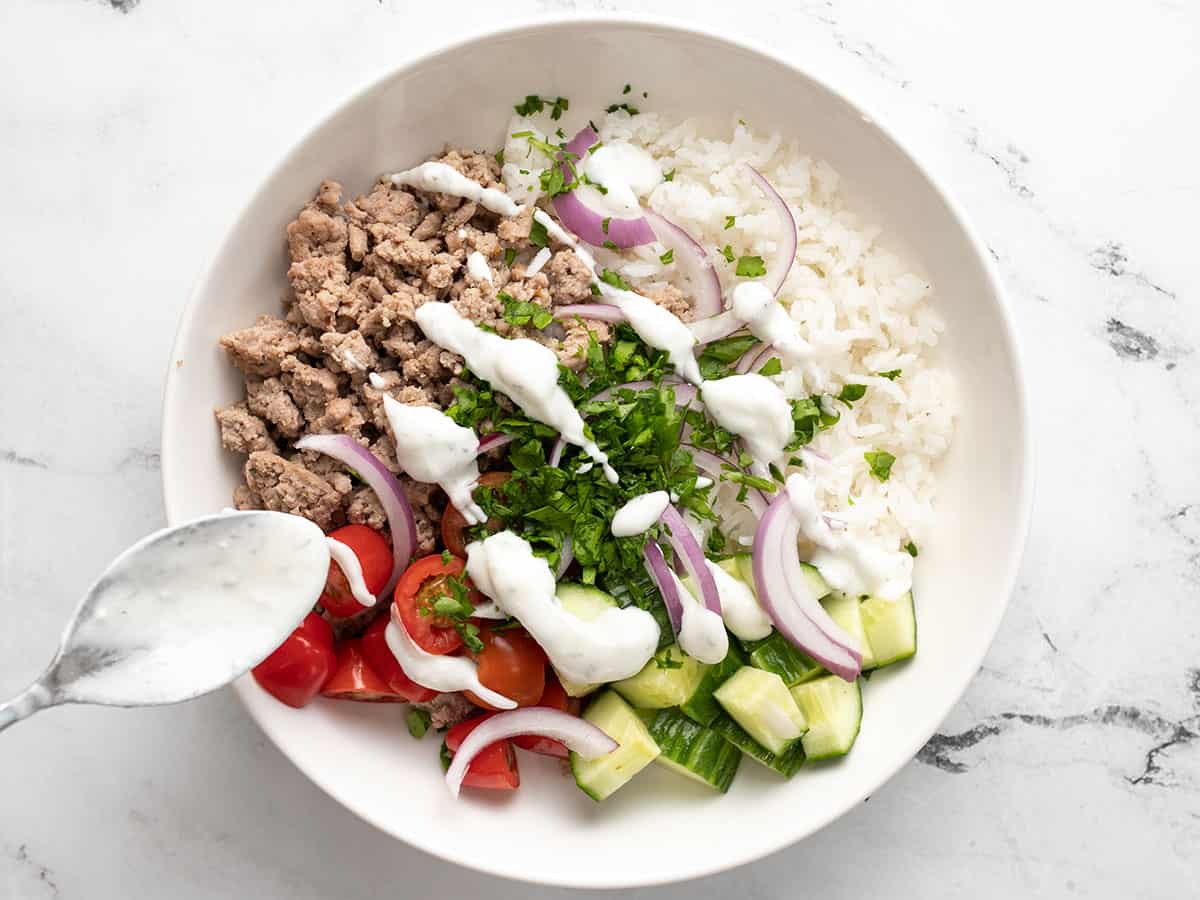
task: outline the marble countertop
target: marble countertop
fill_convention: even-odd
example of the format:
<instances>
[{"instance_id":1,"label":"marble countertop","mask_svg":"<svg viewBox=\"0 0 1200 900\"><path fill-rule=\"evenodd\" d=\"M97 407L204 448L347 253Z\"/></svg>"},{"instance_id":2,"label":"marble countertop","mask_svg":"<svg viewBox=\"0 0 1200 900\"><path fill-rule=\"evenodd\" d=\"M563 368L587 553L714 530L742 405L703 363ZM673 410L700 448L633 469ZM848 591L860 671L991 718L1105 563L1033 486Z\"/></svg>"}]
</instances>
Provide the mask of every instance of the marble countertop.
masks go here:
<instances>
[{"instance_id":1,"label":"marble countertop","mask_svg":"<svg viewBox=\"0 0 1200 900\"><path fill-rule=\"evenodd\" d=\"M826 897L1194 897L1200 865L1200 386L1200 282L1192 205L1200 201L1200 6L1181 2L911 2L888 7L865 0L746 0L733 6L713 0L510 0L509 4L461 3L462 15L439 17L411 0L6 0L0 7L0 169L5 173L0 221L0 599L11 626L0 630L0 696L21 689L53 651L62 622L93 574L117 551L162 522L158 446L161 381L177 316L193 281L244 198L298 133L352 89L404 57L450 39L463 20L475 27L544 12L652 12L720 23L829 75L879 110L960 198L990 246L1009 288L1033 384L1039 492L1032 535L1012 605L979 675L939 733L909 766L859 808L809 840L753 866L694 884L637 892L643 896L785 898L812 884ZM252 897L557 897L562 892L494 881L431 859L372 830L313 787L270 745L229 691L184 706L150 711L51 710L0 739L0 896L17 898Z\"/></svg>"}]
</instances>

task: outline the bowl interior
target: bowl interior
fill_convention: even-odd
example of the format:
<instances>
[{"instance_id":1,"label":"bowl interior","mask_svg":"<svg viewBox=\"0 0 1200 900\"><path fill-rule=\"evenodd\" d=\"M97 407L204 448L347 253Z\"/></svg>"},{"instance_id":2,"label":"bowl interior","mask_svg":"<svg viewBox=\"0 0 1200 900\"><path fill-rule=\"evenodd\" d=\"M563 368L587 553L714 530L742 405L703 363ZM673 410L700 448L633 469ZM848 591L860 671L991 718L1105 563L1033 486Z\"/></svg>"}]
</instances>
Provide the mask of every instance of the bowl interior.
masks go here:
<instances>
[{"instance_id":1,"label":"bowl interior","mask_svg":"<svg viewBox=\"0 0 1200 900\"><path fill-rule=\"evenodd\" d=\"M653 766L634 785L597 806L565 781L555 760L523 755L521 791L505 800L475 796L452 802L439 775L436 739L411 740L397 708L324 701L297 712L270 700L250 682L238 685L251 713L286 755L326 791L377 827L439 856L470 846L468 865L514 878L584 887L640 885L698 876L749 861L817 830L861 800L912 757L954 704L982 659L1008 599L1023 540L1028 507L1027 434L1021 377L1003 303L983 253L950 203L909 156L869 117L826 87L780 61L718 38L666 25L579 19L526 27L468 42L408 65L353 98L302 140L252 199L200 284L182 322L167 382L163 438L164 493L172 523L228 506L240 461L220 449L211 409L240 396L240 381L215 344L222 333L247 325L260 312L275 312L286 285L283 229L323 178L337 178L350 193L366 189L380 172L414 163L446 142L497 148L513 102L529 93L567 96L580 120L618 98L626 81L650 94L639 105L676 117L698 115L726 121L735 116L800 139L805 150L838 168L851 193L933 279L948 329L940 352L957 377L962 412L954 445L940 472L939 521L922 549L916 575L921 653L910 663L878 673L866 686L863 731L851 756L837 764L811 768L786 783L747 760L730 794L720 797Z\"/></svg>"}]
</instances>

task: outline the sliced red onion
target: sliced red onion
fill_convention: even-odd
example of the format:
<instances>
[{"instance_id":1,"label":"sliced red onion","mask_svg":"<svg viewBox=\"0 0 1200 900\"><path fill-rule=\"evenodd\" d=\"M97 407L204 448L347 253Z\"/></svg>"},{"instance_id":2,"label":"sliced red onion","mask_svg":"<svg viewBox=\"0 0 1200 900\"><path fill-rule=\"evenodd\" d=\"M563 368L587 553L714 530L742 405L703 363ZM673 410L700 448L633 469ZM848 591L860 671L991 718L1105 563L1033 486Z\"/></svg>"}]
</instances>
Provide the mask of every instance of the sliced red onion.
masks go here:
<instances>
[{"instance_id":1,"label":"sliced red onion","mask_svg":"<svg viewBox=\"0 0 1200 900\"><path fill-rule=\"evenodd\" d=\"M391 536L393 556L393 567L391 575L379 595L386 597L390 595L403 570L407 567L416 549L416 531L413 513L405 492L396 478L372 452L347 435L308 435L297 441L296 448L303 450L312 450L325 454L354 469L375 492L385 511Z\"/></svg>"},{"instance_id":2,"label":"sliced red onion","mask_svg":"<svg viewBox=\"0 0 1200 900\"><path fill-rule=\"evenodd\" d=\"M730 310L699 320L687 323L698 343L702 345L730 336L743 328L744 322Z\"/></svg>"},{"instance_id":3,"label":"sliced red onion","mask_svg":"<svg viewBox=\"0 0 1200 900\"><path fill-rule=\"evenodd\" d=\"M800 569L798 555L799 522L785 490L781 491L764 514L755 535L753 549L753 568L757 598L783 636L834 674L852 682L861 672L861 654L854 639L832 621L810 589Z\"/></svg>"},{"instance_id":4,"label":"sliced red onion","mask_svg":"<svg viewBox=\"0 0 1200 900\"><path fill-rule=\"evenodd\" d=\"M561 579L565 574L574 559L573 554L573 540L570 534L564 535L560 550L560 558L556 572L556 579Z\"/></svg>"},{"instance_id":5,"label":"sliced red onion","mask_svg":"<svg viewBox=\"0 0 1200 900\"><path fill-rule=\"evenodd\" d=\"M692 288L692 309L696 320L718 315L723 309L722 288L716 269L704 248L682 228L654 211L646 209L645 216L660 242L673 252L673 260L686 277Z\"/></svg>"},{"instance_id":6,"label":"sliced red onion","mask_svg":"<svg viewBox=\"0 0 1200 900\"><path fill-rule=\"evenodd\" d=\"M682 623L683 606L676 582L659 545L654 541L648 541L644 547L643 553L647 570L662 595L674 636L678 636Z\"/></svg>"},{"instance_id":7,"label":"sliced red onion","mask_svg":"<svg viewBox=\"0 0 1200 900\"><path fill-rule=\"evenodd\" d=\"M665 378L662 383L674 387L676 406L684 406L695 404L696 408L702 408L702 404L697 401L698 391L695 386ZM587 403L604 401L612 397L615 393L625 390L636 392L656 388L656 382L647 380L621 384L601 391L589 399ZM550 467L556 468L559 464L566 447L566 441L560 437L553 446L547 461Z\"/></svg>"},{"instance_id":8,"label":"sliced red onion","mask_svg":"<svg viewBox=\"0 0 1200 900\"><path fill-rule=\"evenodd\" d=\"M762 342L758 342L753 345L741 356L736 365L735 370L737 374L745 374L751 371L759 356L771 346Z\"/></svg>"},{"instance_id":9,"label":"sliced red onion","mask_svg":"<svg viewBox=\"0 0 1200 900\"><path fill-rule=\"evenodd\" d=\"M653 242L656 236L645 218L625 219L605 216L587 207L578 196L576 191L570 191L554 196L552 203L562 225L588 244L599 247L609 244L621 249L625 249ZM564 147L564 151L575 155L574 165L582 166L590 148L598 142L598 135L589 127L585 127ZM561 154L559 167L568 181L574 180L574 174Z\"/></svg>"},{"instance_id":10,"label":"sliced red onion","mask_svg":"<svg viewBox=\"0 0 1200 900\"><path fill-rule=\"evenodd\" d=\"M669 540L672 547L681 560L687 572L699 590L700 598L707 609L718 615L722 614L720 597L715 580L707 565L703 551L691 530L687 526L678 510L672 505L668 505L659 519L670 531Z\"/></svg>"},{"instance_id":11,"label":"sliced red onion","mask_svg":"<svg viewBox=\"0 0 1200 900\"><path fill-rule=\"evenodd\" d=\"M733 465L715 453L693 446L680 444L683 448L691 452L697 469L711 476L715 482L719 482L724 474L729 470L725 467ZM748 488L744 502L756 519L761 517L766 512L769 502L764 493L756 488Z\"/></svg>"},{"instance_id":12,"label":"sliced red onion","mask_svg":"<svg viewBox=\"0 0 1200 900\"><path fill-rule=\"evenodd\" d=\"M617 749L619 744L598 727L583 719L559 710L546 707L530 707L498 713L490 717L475 728L463 741L456 752L446 774L446 782L452 794L457 797L470 764L480 752L496 742L523 735L534 735L558 740L585 760L595 759Z\"/></svg>"},{"instance_id":13,"label":"sliced red onion","mask_svg":"<svg viewBox=\"0 0 1200 900\"><path fill-rule=\"evenodd\" d=\"M614 323L625 321L627 316L617 307L601 303L593 304L576 304L559 306L553 309L553 313L556 319L561 319L575 317L586 319L600 320Z\"/></svg>"},{"instance_id":14,"label":"sliced red onion","mask_svg":"<svg viewBox=\"0 0 1200 900\"><path fill-rule=\"evenodd\" d=\"M758 170L751 166L747 166L754 180L777 212L782 233L778 248L769 267L765 282L772 292L778 294L795 260L798 240L796 223L787 203L771 184Z\"/></svg>"},{"instance_id":15,"label":"sliced red onion","mask_svg":"<svg viewBox=\"0 0 1200 900\"><path fill-rule=\"evenodd\" d=\"M481 455L509 444L514 439L513 435L501 433L490 433L480 438L477 455Z\"/></svg>"}]
</instances>

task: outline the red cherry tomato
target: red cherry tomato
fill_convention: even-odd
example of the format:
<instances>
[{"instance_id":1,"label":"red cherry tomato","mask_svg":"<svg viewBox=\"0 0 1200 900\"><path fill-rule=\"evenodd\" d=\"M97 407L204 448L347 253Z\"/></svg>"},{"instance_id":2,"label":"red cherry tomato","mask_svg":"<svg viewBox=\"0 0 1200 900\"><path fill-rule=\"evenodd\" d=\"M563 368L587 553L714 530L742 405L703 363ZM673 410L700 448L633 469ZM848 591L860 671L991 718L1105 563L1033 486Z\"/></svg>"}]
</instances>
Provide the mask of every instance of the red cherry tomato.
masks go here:
<instances>
[{"instance_id":1,"label":"red cherry tomato","mask_svg":"<svg viewBox=\"0 0 1200 900\"><path fill-rule=\"evenodd\" d=\"M358 559L363 573L363 580L368 591L375 595L382 590L390 577L393 564L393 556L387 541L382 534L364 525L353 524L334 530L327 536L349 546ZM326 585L320 599L320 605L333 616L341 618L351 616L365 609L352 594L345 575L337 563L331 560Z\"/></svg>"},{"instance_id":2,"label":"red cherry tomato","mask_svg":"<svg viewBox=\"0 0 1200 900\"><path fill-rule=\"evenodd\" d=\"M453 555L466 558L466 549L465 531L468 522L454 506L448 505L443 515L441 526L441 534L444 545ZM510 472L489 472L480 476L478 484L485 487L498 488L512 476ZM501 524L496 520L489 520L488 526L491 531L499 530Z\"/></svg>"},{"instance_id":3,"label":"red cherry tomato","mask_svg":"<svg viewBox=\"0 0 1200 900\"><path fill-rule=\"evenodd\" d=\"M478 665L478 676L482 684L514 701L520 706L532 706L542 697L545 687L546 656L538 644L522 630L491 631L482 629L479 636L484 646L482 651L474 655ZM486 709L495 709L469 692L464 695L473 703Z\"/></svg>"},{"instance_id":4,"label":"red cherry tomato","mask_svg":"<svg viewBox=\"0 0 1200 900\"><path fill-rule=\"evenodd\" d=\"M402 698L411 702L429 702L439 693L417 684L408 677L386 643L385 630L388 624L388 616L384 615L375 620L361 638L361 648L365 662L387 685L391 690Z\"/></svg>"},{"instance_id":5,"label":"red cherry tomato","mask_svg":"<svg viewBox=\"0 0 1200 900\"><path fill-rule=\"evenodd\" d=\"M320 690L334 669L335 661L332 632L327 622L315 613L310 613L299 627L269 656L252 670L253 677L263 689L287 705L298 708L305 706Z\"/></svg>"},{"instance_id":6,"label":"red cherry tomato","mask_svg":"<svg viewBox=\"0 0 1200 900\"><path fill-rule=\"evenodd\" d=\"M462 559L451 556L448 561L440 554L434 554L418 560L410 565L401 576L395 589L394 604L409 635L420 648L431 654L442 655L452 652L463 644L463 639L450 620L433 614L432 605L436 599L450 593L446 583L449 578L456 578L462 575L465 565ZM470 598L473 605L482 599L478 592L471 590Z\"/></svg>"},{"instance_id":7,"label":"red cherry tomato","mask_svg":"<svg viewBox=\"0 0 1200 900\"><path fill-rule=\"evenodd\" d=\"M578 715L580 704L577 699L568 697L558 680L552 673L546 676L545 689L536 706L550 708ZM569 755L568 749L562 742L538 735L521 735L511 739L515 745L526 750L544 755L567 759Z\"/></svg>"},{"instance_id":8,"label":"red cherry tomato","mask_svg":"<svg viewBox=\"0 0 1200 900\"><path fill-rule=\"evenodd\" d=\"M365 661L361 639L351 639L340 642L336 648L336 663L334 671L321 690L322 695L330 698L368 702L405 702L405 698L396 693L378 673Z\"/></svg>"},{"instance_id":9,"label":"red cherry tomato","mask_svg":"<svg viewBox=\"0 0 1200 900\"><path fill-rule=\"evenodd\" d=\"M514 790L520 785L520 779L516 754L510 741L502 740L485 747L472 761L468 768L463 782L463 786L496 790ZM459 723L447 731L444 744L451 754L455 753L469 734L479 725L491 717L488 713Z\"/></svg>"}]
</instances>

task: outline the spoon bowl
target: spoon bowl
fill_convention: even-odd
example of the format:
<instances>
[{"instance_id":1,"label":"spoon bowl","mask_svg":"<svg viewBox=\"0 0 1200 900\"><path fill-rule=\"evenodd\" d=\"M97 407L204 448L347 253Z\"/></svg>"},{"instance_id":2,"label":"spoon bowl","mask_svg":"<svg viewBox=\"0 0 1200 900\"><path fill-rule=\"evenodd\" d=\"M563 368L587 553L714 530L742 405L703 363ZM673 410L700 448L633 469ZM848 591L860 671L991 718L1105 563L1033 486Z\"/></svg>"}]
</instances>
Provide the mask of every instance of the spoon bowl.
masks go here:
<instances>
[{"instance_id":1,"label":"spoon bowl","mask_svg":"<svg viewBox=\"0 0 1200 900\"><path fill-rule=\"evenodd\" d=\"M0 706L0 730L42 707L63 703L89 703L114 706L145 706L181 702L205 694L233 681L274 651L313 606L326 582L330 556L322 529L305 519L277 512L251 511L210 516L151 534L117 557L87 592L65 633L56 656L40 679L14 700Z\"/></svg>"}]
</instances>

